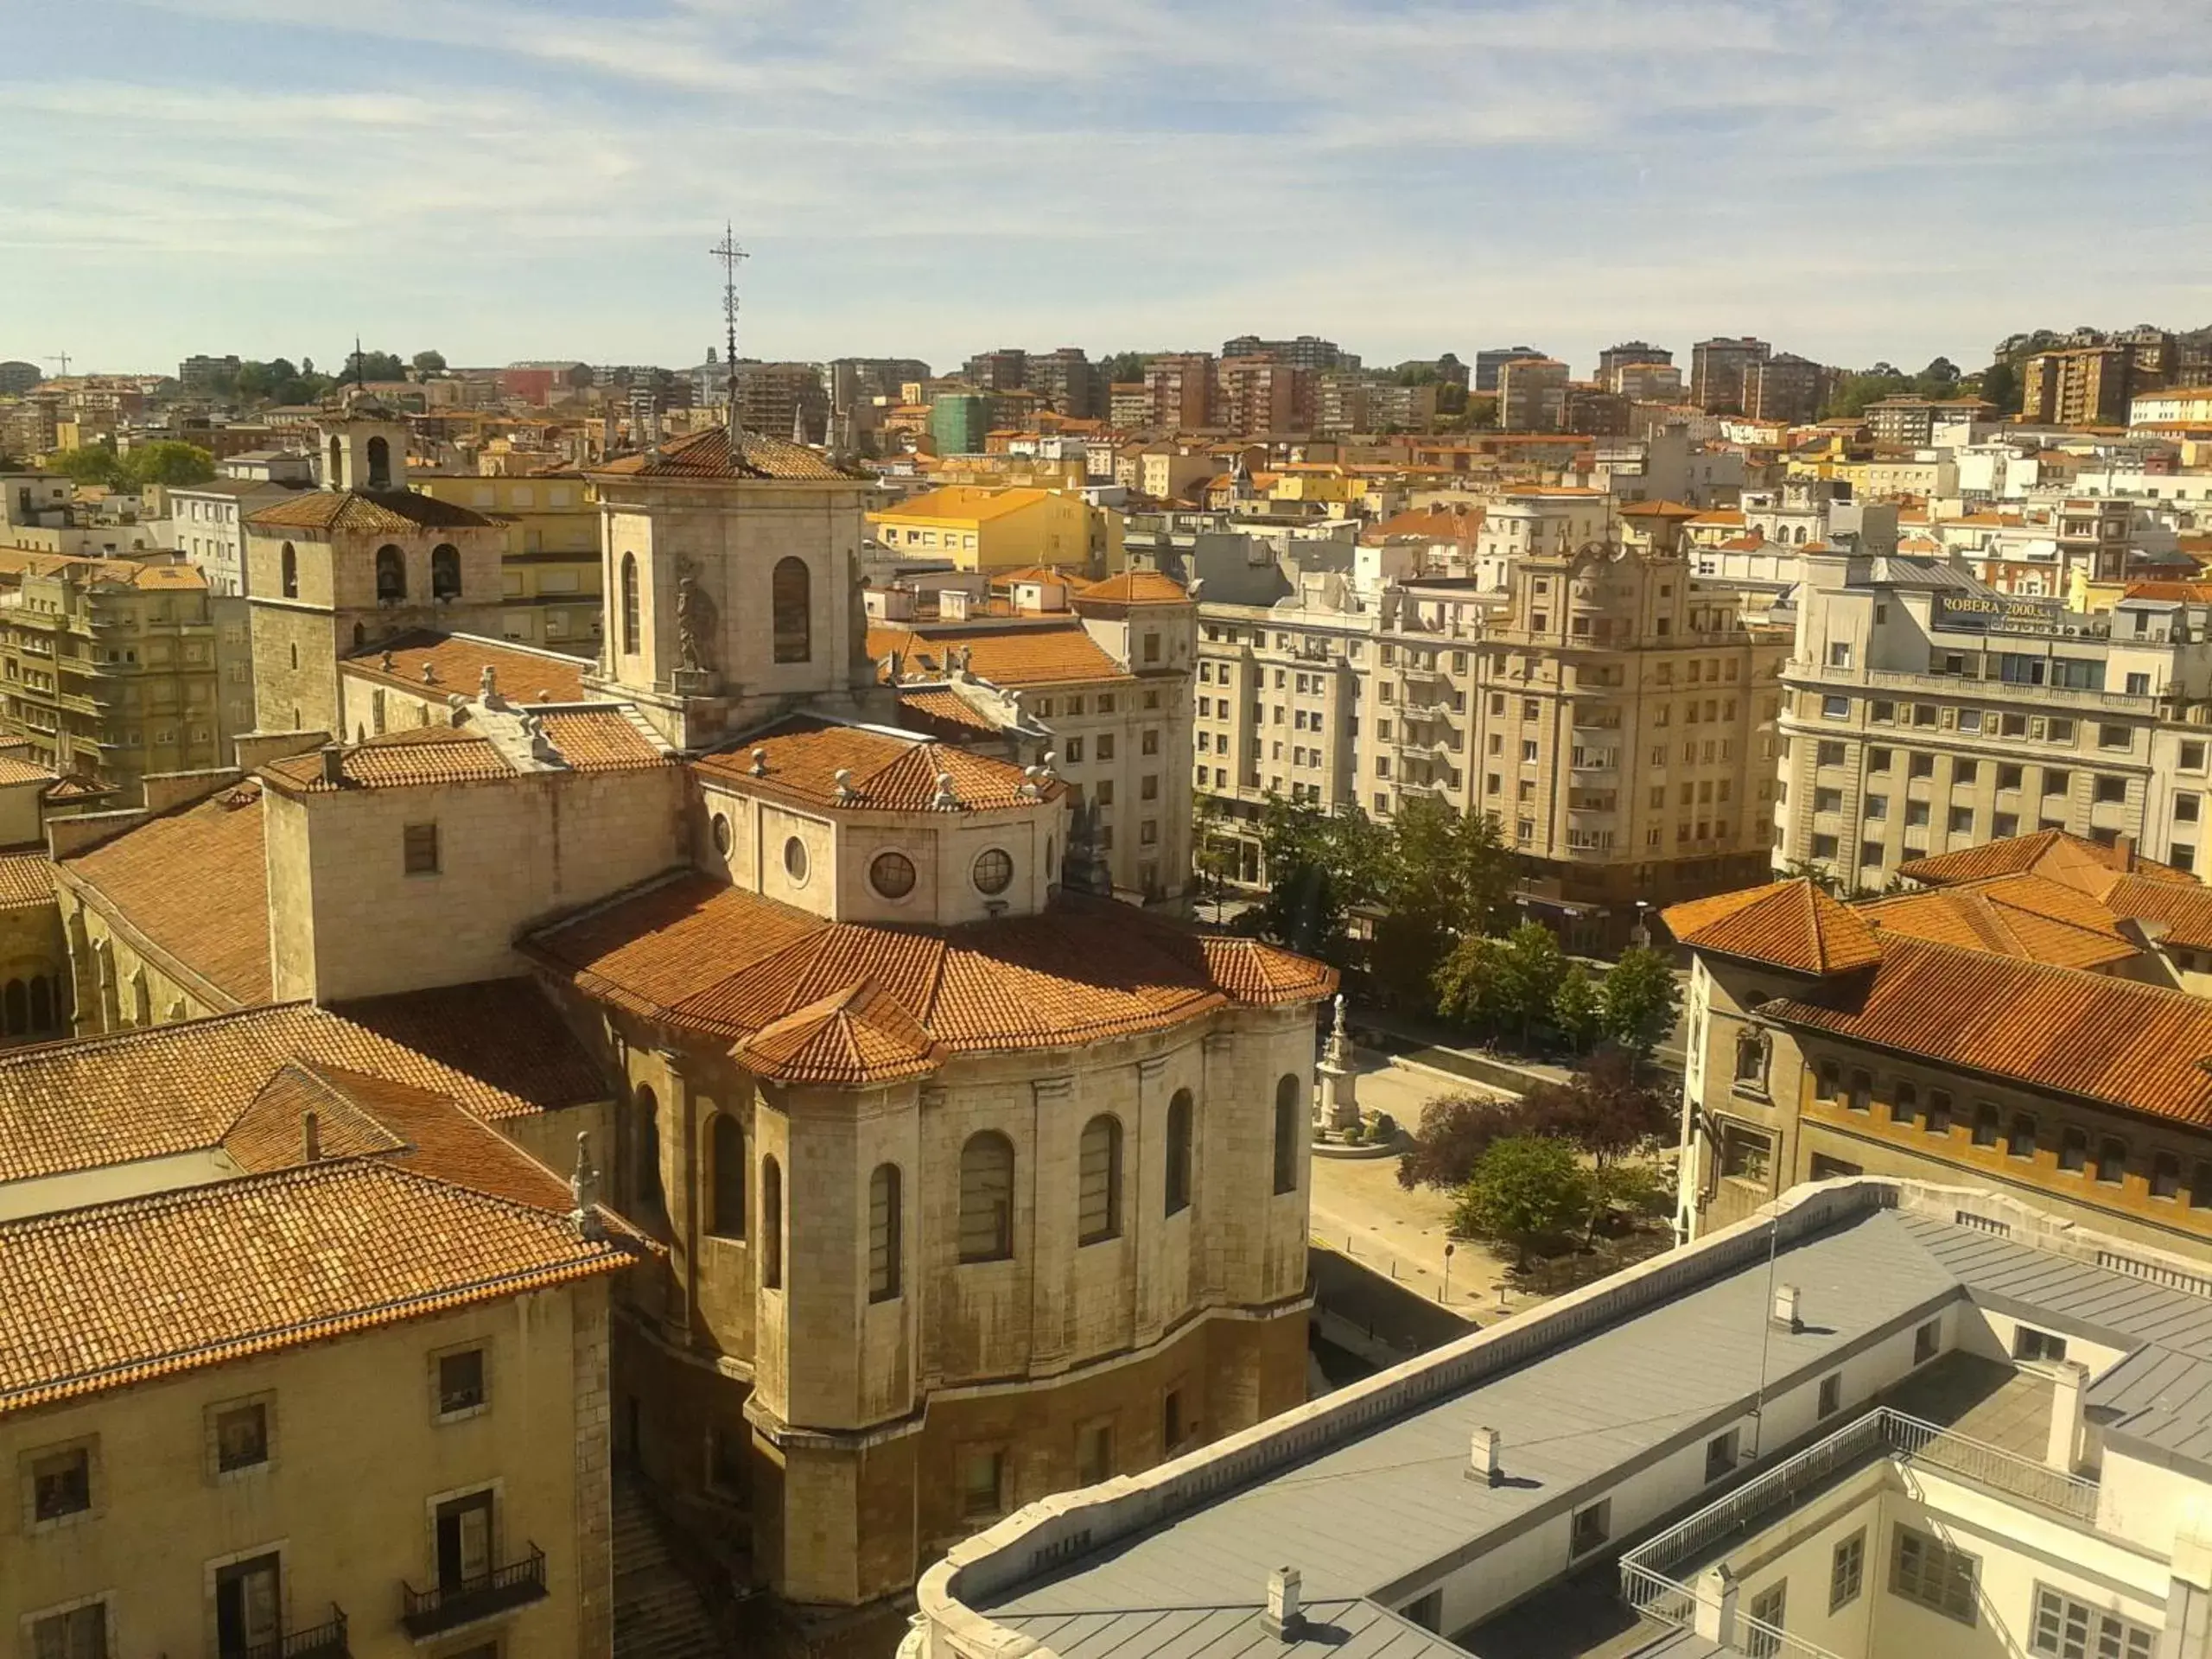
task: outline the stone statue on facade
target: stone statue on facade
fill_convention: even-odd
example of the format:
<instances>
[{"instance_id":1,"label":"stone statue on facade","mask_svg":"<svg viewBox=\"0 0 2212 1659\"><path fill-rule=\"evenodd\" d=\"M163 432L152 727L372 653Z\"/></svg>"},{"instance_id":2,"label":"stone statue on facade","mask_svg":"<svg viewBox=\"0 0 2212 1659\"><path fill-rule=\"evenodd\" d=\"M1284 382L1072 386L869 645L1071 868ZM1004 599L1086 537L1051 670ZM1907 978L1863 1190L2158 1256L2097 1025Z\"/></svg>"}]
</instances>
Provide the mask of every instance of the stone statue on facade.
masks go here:
<instances>
[{"instance_id":1,"label":"stone statue on facade","mask_svg":"<svg viewBox=\"0 0 2212 1659\"><path fill-rule=\"evenodd\" d=\"M696 578L696 566L687 558L679 562L676 606L679 668L690 671L709 671L713 667L715 606Z\"/></svg>"}]
</instances>

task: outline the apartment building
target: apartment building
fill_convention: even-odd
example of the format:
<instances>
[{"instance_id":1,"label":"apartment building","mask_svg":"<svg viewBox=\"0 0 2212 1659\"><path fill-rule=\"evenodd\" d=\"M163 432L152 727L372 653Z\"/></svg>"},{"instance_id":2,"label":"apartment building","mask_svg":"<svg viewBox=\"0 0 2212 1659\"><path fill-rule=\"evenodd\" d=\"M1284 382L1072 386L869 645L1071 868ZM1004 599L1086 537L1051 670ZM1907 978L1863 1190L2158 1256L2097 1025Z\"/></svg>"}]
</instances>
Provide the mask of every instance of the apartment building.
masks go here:
<instances>
[{"instance_id":1,"label":"apartment building","mask_svg":"<svg viewBox=\"0 0 2212 1659\"><path fill-rule=\"evenodd\" d=\"M1681 369L1669 363L1630 363L1622 365L1604 378L1613 390L1633 403L1671 404L1681 403L1684 395L1684 381Z\"/></svg>"},{"instance_id":2,"label":"apartment building","mask_svg":"<svg viewBox=\"0 0 2212 1659\"><path fill-rule=\"evenodd\" d=\"M1238 357L1265 356L1287 366L1318 373L1335 370L1358 371L1362 366L1359 354L1347 352L1334 341L1313 335L1301 335L1291 340L1264 340L1255 335L1243 335L1224 342L1220 355L1224 359Z\"/></svg>"},{"instance_id":3,"label":"apartment building","mask_svg":"<svg viewBox=\"0 0 2212 1659\"><path fill-rule=\"evenodd\" d=\"M513 477L413 473L408 480L410 489L442 503L474 511L501 526L499 637L519 644L594 655L601 631L601 518L597 502L580 472L550 471Z\"/></svg>"},{"instance_id":4,"label":"apartment building","mask_svg":"<svg viewBox=\"0 0 2212 1659\"><path fill-rule=\"evenodd\" d=\"M2212 1425L2196 1389L2207 1310L2201 1258L2094 1231L1999 1192L1868 1177L1789 1194L1744 1224L1550 1301L1284 1414L1236 1442L1157 1471L1034 1505L954 1550L924 1578L902 1659L982 1659L1026 1644L1101 1659L1243 1650L1304 1659L1347 1653L1434 1659L1475 1654L1572 1659L1692 1654L1732 1659L1960 1659L1993 1652L2056 1659L2203 1659L2208 1480L2188 1447Z\"/></svg>"},{"instance_id":5,"label":"apartment building","mask_svg":"<svg viewBox=\"0 0 2212 1659\"><path fill-rule=\"evenodd\" d=\"M1689 386L1689 401L1707 411L1723 410L1745 410L1748 382L1751 371L1773 354L1770 344L1750 336L1735 339L1716 338L1700 342L1694 346Z\"/></svg>"},{"instance_id":6,"label":"apartment building","mask_svg":"<svg viewBox=\"0 0 2212 1659\"><path fill-rule=\"evenodd\" d=\"M1516 358L1501 364L1497 376L1497 426L1508 431L1556 431L1561 429L1570 372L1567 364L1550 358Z\"/></svg>"},{"instance_id":7,"label":"apartment building","mask_svg":"<svg viewBox=\"0 0 2212 1659\"><path fill-rule=\"evenodd\" d=\"M168 486L163 493L169 520L168 541L176 552L204 574L212 595L239 596L247 591L245 520L255 512L312 484L311 464L308 457L270 455L232 474L231 462L223 464L226 474L200 485Z\"/></svg>"},{"instance_id":8,"label":"apartment building","mask_svg":"<svg viewBox=\"0 0 2212 1659\"><path fill-rule=\"evenodd\" d=\"M884 547L907 556L945 559L962 571L1005 571L1038 566L1068 567L1100 577L1120 566L1123 516L1114 509L1091 506L1081 494L1036 487L988 488L951 484L868 514L868 522Z\"/></svg>"},{"instance_id":9,"label":"apartment building","mask_svg":"<svg viewBox=\"0 0 2212 1659\"><path fill-rule=\"evenodd\" d=\"M1471 390L1475 393L1491 394L1499 391L1498 378L1503 366L1510 362L1521 359L1546 358L1548 354L1536 348L1522 346L1482 349L1476 354Z\"/></svg>"},{"instance_id":10,"label":"apartment building","mask_svg":"<svg viewBox=\"0 0 2212 1659\"><path fill-rule=\"evenodd\" d=\"M2028 359L2022 371L2022 421L2063 425L2122 425L2129 418L2132 359L2128 349L2114 346L2094 346L2040 353Z\"/></svg>"},{"instance_id":11,"label":"apartment building","mask_svg":"<svg viewBox=\"0 0 2212 1659\"><path fill-rule=\"evenodd\" d=\"M1939 423L1963 419L1970 423L1991 420L1996 413L1994 406L1975 398L1934 399L1910 394L1897 394L1875 401L1861 412L1875 442L1917 448L1933 442Z\"/></svg>"},{"instance_id":12,"label":"apartment building","mask_svg":"<svg viewBox=\"0 0 2212 1659\"><path fill-rule=\"evenodd\" d=\"M1795 424L1808 423L1818 418L1833 376L1823 365L1794 353L1780 353L1749 364L1744 372L1743 412L1752 418Z\"/></svg>"},{"instance_id":13,"label":"apartment building","mask_svg":"<svg viewBox=\"0 0 2212 1659\"><path fill-rule=\"evenodd\" d=\"M1315 376L1311 370L1286 364L1265 354L1223 359L1218 368L1217 423L1244 436L1308 431L1313 427L1315 416Z\"/></svg>"},{"instance_id":14,"label":"apartment building","mask_svg":"<svg viewBox=\"0 0 2212 1659\"><path fill-rule=\"evenodd\" d=\"M2212 751L2212 654L2203 643L2209 613L2189 597L2160 597L2158 586L2121 600L2108 615L2069 612L2059 600L2011 597L1935 561L1856 556L1808 550L1802 556L1795 640L1784 673L1783 786L1775 817L1775 868L1813 868L1851 887L1880 890L1904 865L1930 855L2048 828L2110 844L2126 839L2152 858L2189 870L2199 860Z\"/></svg>"},{"instance_id":15,"label":"apartment building","mask_svg":"<svg viewBox=\"0 0 2212 1659\"><path fill-rule=\"evenodd\" d=\"M0 556L16 574L14 590L0 595L0 689L7 731L29 739L31 757L58 772L79 773L113 788L119 805L135 804L146 775L225 765L232 736L254 727L256 705L243 601L213 597L200 572L187 564L66 559L17 553Z\"/></svg>"},{"instance_id":16,"label":"apartment building","mask_svg":"<svg viewBox=\"0 0 2212 1659\"><path fill-rule=\"evenodd\" d=\"M1215 425L1217 397L1216 360L1210 353L1183 353L1156 356L1145 365L1143 378L1148 402L1147 418L1140 423L1176 431L1195 431ZM1118 411L1113 417L1116 425L1123 424Z\"/></svg>"}]
</instances>

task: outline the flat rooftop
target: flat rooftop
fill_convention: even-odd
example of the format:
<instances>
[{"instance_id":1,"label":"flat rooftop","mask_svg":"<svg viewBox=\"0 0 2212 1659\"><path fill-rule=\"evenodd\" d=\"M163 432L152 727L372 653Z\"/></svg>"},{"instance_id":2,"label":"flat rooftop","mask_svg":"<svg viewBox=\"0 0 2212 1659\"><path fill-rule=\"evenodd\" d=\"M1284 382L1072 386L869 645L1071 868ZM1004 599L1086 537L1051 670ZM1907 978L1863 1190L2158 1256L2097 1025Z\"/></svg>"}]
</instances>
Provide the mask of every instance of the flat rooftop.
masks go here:
<instances>
[{"instance_id":1,"label":"flat rooftop","mask_svg":"<svg viewBox=\"0 0 2212 1659\"><path fill-rule=\"evenodd\" d=\"M1985 1194L1866 1180L1831 1185L1787 1201L1779 1222L1749 1224L1452 1344L1164 1468L1038 1505L959 1548L923 1586L925 1611L934 1593L1059 1653L1176 1655L1240 1650L1272 1570L1296 1565L1309 1611L1324 1603L1338 1631L1325 1644L1412 1659L1418 1649L1459 1653L1404 1615L1440 1580L1668 1457L1739 1425L1746 1468L1796 1448L1758 1443L1759 1407L1963 1303L2126 1356L2091 1388L2087 1403L2106 1435L2212 1454L2212 1287L2148 1249L2141 1260L2052 1233L2046 1219ZM1846 1418L1883 1398L1993 1443L2031 1452L2049 1417L2048 1389L2003 1366L1946 1360L1912 1373L1913 1398L1847 1382ZM1467 1478L1471 1436L1478 1427L1497 1431L1506 1479L1494 1486ZM1769 1321L1773 1285L1797 1287L1802 1318L1794 1331ZM1587 1645L1552 1643L1551 1652L1599 1650L1602 1631ZM1614 1652L1647 1652L1656 1630ZM1684 1514L1713 1494L1685 1493Z\"/></svg>"}]
</instances>

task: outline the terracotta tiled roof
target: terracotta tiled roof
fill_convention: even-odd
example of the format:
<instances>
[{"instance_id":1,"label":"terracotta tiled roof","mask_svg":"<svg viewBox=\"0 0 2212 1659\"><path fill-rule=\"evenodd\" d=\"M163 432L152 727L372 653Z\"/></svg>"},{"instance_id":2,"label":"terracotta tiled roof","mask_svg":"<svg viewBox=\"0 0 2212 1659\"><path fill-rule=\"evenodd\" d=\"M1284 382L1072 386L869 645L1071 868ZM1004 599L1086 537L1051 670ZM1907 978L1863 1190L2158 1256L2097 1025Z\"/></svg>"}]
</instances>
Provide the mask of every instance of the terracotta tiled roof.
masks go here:
<instances>
[{"instance_id":1,"label":"terracotta tiled roof","mask_svg":"<svg viewBox=\"0 0 2212 1659\"><path fill-rule=\"evenodd\" d=\"M455 692L474 699L480 693L482 670L488 665L495 669L498 690L504 698L517 704L581 702L593 698L582 683L582 675L594 666L590 660L531 650L471 635L411 630L378 645L354 648L341 659L343 671L438 701ZM434 677L425 681L423 670L428 665ZM388 671L382 664L387 653L392 663Z\"/></svg>"},{"instance_id":2,"label":"terracotta tiled roof","mask_svg":"<svg viewBox=\"0 0 2212 1659\"><path fill-rule=\"evenodd\" d=\"M880 1082L933 1071L942 1064L946 1051L896 999L865 983L835 993L785 1016L736 1045L734 1057L757 1075L788 1083L836 1083L860 1078Z\"/></svg>"},{"instance_id":3,"label":"terracotta tiled roof","mask_svg":"<svg viewBox=\"0 0 2212 1659\"><path fill-rule=\"evenodd\" d=\"M1076 602L1094 602L1128 605L1186 605L1193 603L1187 590L1172 578L1157 571L1133 570L1085 586L1073 596Z\"/></svg>"},{"instance_id":4,"label":"terracotta tiled roof","mask_svg":"<svg viewBox=\"0 0 2212 1659\"><path fill-rule=\"evenodd\" d=\"M2120 879L2106 893L2103 902L2121 918L2152 925L2162 944L2196 950L2212 950L2212 888L2132 874Z\"/></svg>"},{"instance_id":5,"label":"terracotta tiled roof","mask_svg":"<svg viewBox=\"0 0 2212 1659\"><path fill-rule=\"evenodd\" d=\"M1762 1014L2047 1089L2194 1125L2212 1125L2212 1001L2137 982L1906 938L1891 938L1872 975L1837 980L1802 996L1763 1004Z\"/></svg>"},{"instance_id":6,"label":"terracotta tiled roof","mask_svg":"<svg viewBox=\"0 0 2212 1659\"><path fill-rule=\"evenodd\" d=\"M1653 517L1688 520L1700 518L1703 510L1668 499L1629 503L1618 509L1623 517Z\"/></svg>"},{"instance_id":7,"label":"terracotta tiled roof","mask_svg":"<svg viewBox=\"0 0 2212 1659\"><path fill-rule=\"evenodd\" d=\"M580 1096L569 1075L580 1065L576 1046L556 1015L542 1016L522 1029L503 1028L493 1007L478 1007L475 1044L454 1039L441 1054L404 1047L361 1020L304 1004L287 1004L0 1054L0 1180L11 1180L205 1149L219 1146L278 1069L292 1062L336 1067L450 1096L477 1116L493 1122L575 1103ZM541 1056L517 1057L507 1051L524 1041L544 1048ZM538 1096L519 1093L513 1084L553 1084ZM594 1080L586 1099L604 1098L604 1084Z\"/></svg>"},{"instance_id":8,"label":"terracotta tiled roof","mask_svg":"<svg viewBox=\"0 0 2212 1659\"><path fill-rule=\"evenodd\" d=\"M398 1152L405 1144L400 1136L357 1104L350 1093L334 1084L327 1073L297 1062L289 1062L276 1070L222 1139L222 1148L244 1172L265 1173L298 1166L308 1161L304 1124L311 1113L315 1120L321 1157L347 1157Z\"/></svg>"},{"instance_id":9,"label":"terracotta tiled roof","mask_svg":"<svg viewBox=\"0 0 2212 1659\"><path fill-rule=\"evenodd\" d=\"M1285 1004L1313 1001L1335 988L1328 968L1253 941L1203 938L1114 905L1066 899L1046 914L938 931L830 922L696 875L658 882L613 904L529 937L523 948L589 995L648 1019L750 1046L763 1065L805 1066L811 1081L858 1084L876 1079L878 1065L918 1068L923 1038L950 1052L1054 1047L1174 1026L1231 1003ZM846 999L863 988L876 994L862 1005ZM895 1001L904 1020L882 1004Z\"/></svg>"},{"instance_id":10,"label":"terracotta tiled roof","mask_svg":"<svg viewBox=\"0 0 2212 1659\"><path fill-rule=\"evenodd\" d=\"M2031 873L2066 884L2100 899L2120 875L2133 874L2152 880L2196 886L2194 877L2133 852L2051 829L1908 861L1898 868L1902 877L1933 887L2006 874Z\"/></svg>"},{"instance_id":11,"label":"terracotta tiled roof","mask_svg":"<svg viewBox=\"0 0 2212 1659\"><path fill-rule=\"evenodd\" d=\"M601 710L550 712L539 716L543 733L570 770L582 772L637 770L672 764L672 756L661 749L619 709L611 708Z\"/></svg>"},{"instance_id":12,"label":"terracotta tiled roof","mask_svg":"<svg viewBox=\"0 0 2212 1659\"><path fill-rule=\"evenodd\" d=\"M951 730L956 735L965 731L996 735L1002 728L957 692L950 689L902 688L899 693L902 712L918 718L922 730Z\"/></svg>"},{"instance_id":13,"label":"terracotta tiled roof","mask_svg":"<svg viewBox=\"0 0 2212 1659\"><path fill-rule=\"evenodd\" d=\"M1009 688L1130 681L1133 677L1093 639L1079 621L1071 618L1063 622L1020 625L1000 629L952 626L920 632L894 625L870 627L868 650L879 664L893 652L928 673L943 671L948 650L957 649L977 677Z\"/></svg>"},{"instance_id":14,"label":"terracotta tiled roof","mask_svg":"<svg viewBox=\"0 0 2212 1659\"><path fill-rule=\"evenodd\" d=\"M749 480L865 480L868 474L837 466L819 450L747 430L734 457L727 429L717 426L705 431L665 442L656 450L641 451L607 461L589 472L594 476Z\"/></svg>"},{"instance_id":15,"label":"terracotta tiled roof","mask_svg":"<svg viewBox=\"0 0 2212 1659\"><path fill-rule=\"evenodd\" d=\"M1030 804L1021 791L1029 781L1022 768L961 747L887 729L823 722L802 716L782 721L728 749L692 763L701 774L744 787L844 810L924 811L933 809L938 774L948 774L962 810L999 810ZM841 769L849 772L851 798L839 799L835 776ZM1043 798L1056 798L1061 785L1045 785ZM754 775L754 753L762 755L763 772Z\"/></svg>"},{"instance_id":16,"label":"terracotta tiled roof","mask_svg":"<svg viewBox=\"0 0 2212 1659\"><path fill-rule=\"evenodd\" d=\"M623 1234L590 1241L564 1216L467 1190L377 1160L345 1160L0 1225L0 1414L513 1295L620 1268L633 1258Z\"/></svg>"},{"instance_id":17,"label":"terracotta tiled roof","mask_svg":"<svg viewBox=\"0 0 2212 1659\"><path fill-rule=\"evenodd\" d=\"M1905 893L1854 906L1854 913L1885 937L1902 936L2081 969L2112 966L2142 955L2135 941L2120 932L2116 915L2087 894L2037 875L2023 874L1975 884Z\"/></svg>"},{"instance_id":18,"label":"terracotta tiled roof","mask_svg":"<svg viewBox=\"0 0 2212 1659\"><path fill-rule=\"evenodd\" d=\"M62 777L42 794L48 802L69 802L86 799L103 798L115 793L114 788L82 775L72 773Z\"/></svg>"},{"instance_id":19,"label":"terracotta tiled roof","mask_svg":"<svg viewBox=\"0 0 2212 1659\"><path fill-rule=\"evenodd\" d=\"M470 1108L490 1119L605 1100L609 1090L597 1063L578 1041L556 1007L531 978L518 976L343 1001L330 1009L346 1021L443 1070L474 1079L487 1090L467 1097ZM423 1077L403 1077L429 1089L443 1087Z\"/></svg>"},{"instance_id":20,"label":"terracotta tiled roof","mask_svg":"<svg viewBox=\"0 0 2212 1659\"><path fill-rule=\"evenodd\" d=\"M315 750L270 762L262 768L263 775L292 792L326 793L345 789L369 789L471 782L512 777L515 771L490 741L462 728L437 726L376 734L362 743L345 748L342 762L343 782L334 784L324 779L321 753Z\"/></svg>"},{"instance_id":21,"label":"terracotta tiled roof","mask_svg":"<svg viewBox=\"0 0 2212 1659\"><path fill-rule=\"evenodd\" d=\"M2212 603L2212 583L2188 581L2146 581L2132 582L2125 590L2125 598L2177 601L2188 603Z\"/></svg>"},{"instance_id":22,"label":"terracotta tiled roof","mask_svg":"<svg viewBox=\"0 0 2212 1659\"><path fill-rule=\"evenodd\" d=\"M494 521L468 507L410 491L372 493L316 489L303 491L249 514L245 522L257 531L294 529L327 531L404 531L425 529L490 529Z\"/></svg>"},{"instance_id":23,"label":"terracotta tiled roof","mask_svg":"<svg viewBox=\"0 0 2212 1659\"><path fill-rule=\"evenodd\" d=\"M1799 973L1824 976L1865 967L1879 959L1882 950L1872 930L1851 910L1808 880L1800 879L1687 902L1667 909L1662 917L1678 941L1686 946L1764 962Z\"/></svg>"},{"instance_id":24,"label":"terracotta tiled roof","mask_svg":"<svg viewBox=\"0 0 2212 1659\"><path fill-rule=\"evenodd\" d=\"M42 850L0 855L0 911L36 908L54 903L54 871L51 861Z\"/></svg>"},{"instance_id":25,"label":"terracotta tiled roof","mask_svg":"<svg viewBox=\"0 0 2212 1659\"><path fill-rule=\"evenodd\" d=\"M0 786L34 783L54 783L58 777L53 768L24 755L8 753L0 755Z\"/></svg>"},{"instance_id":26,"label":"terracotta tiled roof","mask_svg":"<svg viewBox=\"0 0 2212 1659\"><path fill-rule=\"evenodd\" d=\"M240 1007L268 1002L271 995L268 898L261 785L250 779L207 799L137 825L123 835L60 861L63 873L97 894L97 906L130 926Z\"/></svg>"}]
</instances>

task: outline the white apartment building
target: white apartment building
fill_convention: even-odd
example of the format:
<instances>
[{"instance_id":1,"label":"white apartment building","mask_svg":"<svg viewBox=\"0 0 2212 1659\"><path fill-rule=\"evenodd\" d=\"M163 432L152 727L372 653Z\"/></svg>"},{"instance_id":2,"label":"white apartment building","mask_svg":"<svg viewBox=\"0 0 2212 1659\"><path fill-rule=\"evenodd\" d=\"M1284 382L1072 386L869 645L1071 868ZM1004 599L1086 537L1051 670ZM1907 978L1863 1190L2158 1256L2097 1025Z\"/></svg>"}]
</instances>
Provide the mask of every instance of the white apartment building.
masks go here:
<instances>
[{"instance_id":1,"label":"white apartment building","mask_svg":"<svg viewBox=\"0 0 2212 1659\"><path fill-rule=\"evenodd\" d=\"M1815 868L1859 888L1881 888L1908 860L2050 827L2108 843L2129 836L2147 856L2190 870L2199 859L2212 751L2212 611L2184 598L2128 597L2108 613L2069 612L2058 600L2011 597L1938 562L1808 553L1784 688L1783 785L1776 810L1776 868Z\"/></svg>"},{"instance_id":2,"label":"white apartment building","mask_svg":"<svg viewBox=\"0 0 2212 1659\"><path fill-rule=\"evenodd\" d=\"M2203 1659L2212 1649L2212 1471L2200 1452L2212 1429L2212 1283L2201 1262L2079 1229L1986 1190L1858 1178L1800 1187L1747 1220L1259 1424L1176 1462L1032 1504L956 1548L923 1576L902 1659L993 1659L1017 1650L1103 1659L1172 1654L1199 1659Z\"/></svg>"}]
</instances>

